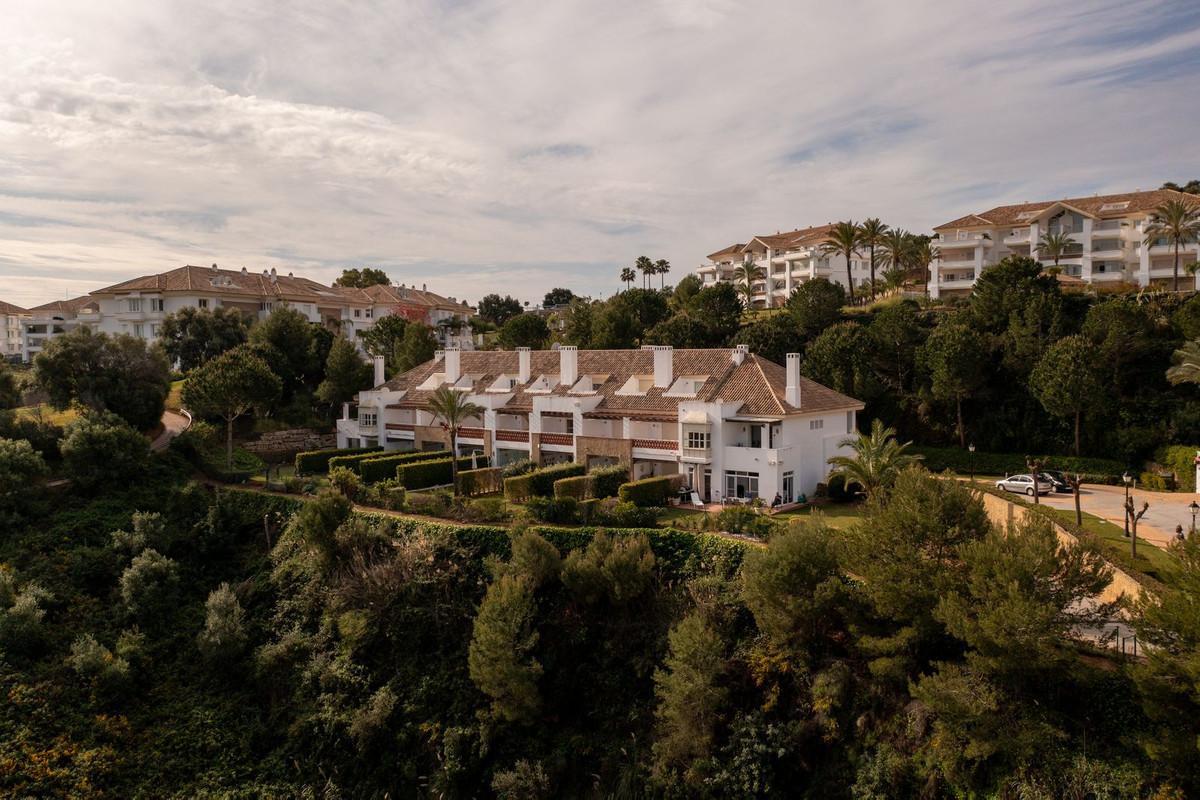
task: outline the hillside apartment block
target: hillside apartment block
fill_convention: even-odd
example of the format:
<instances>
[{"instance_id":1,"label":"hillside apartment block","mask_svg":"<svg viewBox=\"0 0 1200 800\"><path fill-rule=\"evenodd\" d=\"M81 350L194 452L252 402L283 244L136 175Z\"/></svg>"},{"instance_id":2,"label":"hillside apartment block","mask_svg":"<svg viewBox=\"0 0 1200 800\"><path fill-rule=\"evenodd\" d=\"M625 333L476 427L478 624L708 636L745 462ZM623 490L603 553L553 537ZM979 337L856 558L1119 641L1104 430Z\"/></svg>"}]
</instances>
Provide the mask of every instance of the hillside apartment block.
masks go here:
<instances>
[{"instance_id":1,"label":"hillside apartment block","mask_svg":"<svg viewBox=\"0 0 1200 800\"><path fill-rule=\"evenodd\" d=\"M87 296L47 304L29 310L21 320L21 343L16 353L24 362L32 359L50 339L81 326L108 333L123 333L146 339L156 339L164 317L185 308L209 309L235 308L251 319L263 319L277 308L288 307L298 311L311 321L342 332L354 341L383 317L394 314L433 326L442 346L473 347L468 321L474 310L465 303L407 286L375 286L364 289L327 286L293 274L280 274L274 269L254 272L213 267L188 266L127 281L95 291Z\"/></svg>"},{"instance_id":2,"label":"hillside apartment block","mask_svg":"<svg viewBox=\"0 0 1200 800\"><path fill-rule=\"evenodd\" d=\"M0 359L11 361L17 361L21 360L24 327L26 320L30 318L30 311L0 300Z\"/></svg>"},{"instance_id":3,"label":"hillside apartment block","mask_svg":"<svg viewBox=\"0 0 1200 800\"><path fill-rule=\"evenodd\" d=\"M680 473L706 501L760 497L770 502L778 492L787 502L812 491L828 478L830 457L849 452L840 442L856 430L856 415L864 404L800 376L800 355L789 353L785 367L751 354L745 345L730 349L673 349L668 346L646 346L639 350L582 350L566 345L550 351L462 351L452 348L437 353L432 360L385 383L381 359L376 359L376 387L358 394L356 405L347 404L337 425L338 447L380 446L389 451L448 449L448 434L427 407L432 392L447 385L485 410L460 430L459 453L482 452L500 466L526 458L540 464L574 461L593 467L628 462L635 478Z\"/></svg>"},{"instance_id":4,"label":"hillside apartment block","mask_svg":"<svg viewBox=\"0 0 1200 800\"><path fill-rule=\"evenodd\" d=\"M940 258L930 266L929 295L934 298L969 293L984 269L1011 255L1029 256L1050 265L1051 261L1037 246L1044 234L1066 234L1078 245L1059 261L1064 283L1079 283L1096 286L1134 284L1142 287L1165 284L1173 278L1173 248L1163 239L1145 245L1145 229L1156 208L1173 199L1200 203L1200 198L1172 190L1155 190L1001 206L959 218L936 227L934 244L940 251ZM1200 244L1192 243L1181 249L1181 280L1187 280L1189 288L1200 288L1200 274L1194 279L1182 273L1183 265L1200 259Z\"/></svg>"},{"instance_id":5,"label":"hillside apartment block","mask_svg":"<svg viewBox=\"0 0 1200 800\"><path fill-rule=\"evenodd\" d=\"M808 280L822 277L846 287L849 280L855 288L870 278L869 259L865 257L851 259L848 279L844 255L824 253L821 246L827 241L832 223L770 235L755 236L746 243L736 243L709 255L708 262L696 270L705 287L721 282L736 283L735 272L741 264L752 264L761 268L763 278L752 282L753 297L752 305L757 308L769 308L783 305L795 287Z\"/></svg>"}]
</instances>

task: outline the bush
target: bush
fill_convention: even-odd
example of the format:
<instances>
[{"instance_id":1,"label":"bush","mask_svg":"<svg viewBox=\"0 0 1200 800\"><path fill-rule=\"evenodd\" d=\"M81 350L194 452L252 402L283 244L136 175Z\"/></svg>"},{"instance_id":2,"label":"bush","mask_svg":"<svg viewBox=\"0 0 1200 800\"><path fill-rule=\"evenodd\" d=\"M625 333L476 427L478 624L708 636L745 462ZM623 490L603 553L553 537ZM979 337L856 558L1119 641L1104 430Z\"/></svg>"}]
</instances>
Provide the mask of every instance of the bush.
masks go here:
<instances>
[{"instance_id":1,"label":"bush","mask_svg":"<svg viewBox=\"0 0 1200 800\"><path fill-rule=\"evenodd\" d=\"M144 620L155 619L172 606L179 580L177 563L152 549L148 549L136 556L120 577L120 591L123 602L130 613Z\"/></svg>"},{"instance_id":2,"label":"bush","mask_svg":"<svg viewBox=\"0 0 1200 800\"><path fill-rule=\"evenodd\" d=\"M598 500L599 504L595 524L621 528L639 528L654 527L657 523L659 511L658 507L640 507L631 502L610 499Z\"/></svg>"},{"instance_id":3,"label":"bush","mask_svg":"<svg viewBox=\"0 0 1200 800\"><path fill-rule=\"evenodd\" d=\"M510 463L503 468L503 478L517 477L528 473L536 469L537 465L531 460L526 458Z\"/></svg>"},{"instance_id":4,"label":"bush","mask_svg":"<svg viewBox=\"0 0 1200 800\"><path fill-rule=\"evenodd\" d=\"M108 648L101 644L90 634L83 634L74 640L67 662L78 675L98 689L106 691L114 691L125 684L129 676L129 664L127 660L113 654Z\"/></svg>"},{"instance_id":5,"label":"bush","mask_svg":"<svg viewBox=\"0 0 1200 800\"><path fill-rule=\"evenodd\" d=\"M42 646L46 632L43 625L45 613L43 606L53 597L36 582L27 583L17 592L15 577L12 572L0 566L0 655L16 655L31 656Z\"/></svg>"},{"instance_id":6,"label":"bush","mask_svg":"<svg viewBox=\"0 0 1200 800\"><path fill-rule=\"evenodd\" d=\"M224 440L218 428L209 423L198 421L172 442L172 447L180 452L194 464L206 477L228 483L244 483L257 474L265 472L267 466L259 457L240 447L234 449L232 470L228 465Z\"/></svg>"},{"instance_id":7,"label":"bush","mask_svg":"<svg viewBox=\"0 0 1200 800\"><path fill-rule=\"evenodd\" d=\"M532 496L549 497L554 494L554 482L560 479L585 474L586 468L583 464L568 462L534 470L518 477L506 477L504 481L505 498L516 503Z\"/></svg>"},{"instance_id":8,"label":"bush","mask_svg":"<svg viewBox=\"0 0 1200 800\"><path fill-rule=\"evenodd\" d=\"M420 492L406 493L406 506L408 511L415 514L422 514L432 516L444 516L450 508L453 497L449 492L441 491L434 492Z\"/></svg>"},{"instance_id":9,"label":"bush","mask_svg":"<svg viewBox=\"0 0 1200 800\"><path fill-rule=\"evenodd\" d=\"M1189 492L1196 492L1194 459L1199 448L1187 445L1169 445L1158 448L1153 455L1155 461L1174 474L1176 484L1179 490Z\"/></svg>"},{"instance_id":10,"label":"bush","mask_svg":"<svg viewBox=\"0 0 1200 800\"><path fill-rule=\"evenodd\" d=\"M361 458L353 465L366 484L396 478L397 467L404 465L439 460L449 460L449 453L445 451L417 451L384 456L372 455ZM336 459L331 462L331 468L337 465L340 459ZM471 466L468 458L467 465Z\"/></svg>"},{"instance_id":11,"label":"bush","mask_svg":"<svg viewBox=\"0 0 1200 800\"><path fill-rule=\"evenodd\" d=\"M567 525L574 524L578 521L578 500L573 497L536 497L530 497L526 504L526 508L535 519L546 523Z\"/></svg>"},{"instance_id":12,"label":"bush","mask_svg":"<svg viewBox=\"0 0 1200 800\"><path fill-rule=\"evenodd\" d=\"M845 475L839 473L831 476L825 485L824 496L836 503L846 503L856 500L862 490L858 483L852 481L848 486Z\"/></svg>"},{"instance_id":13,"label":"bush","mask_svg":"<svg viewBox=\"0 0 1200 800\"><path fill-rule=\"evenodd\" d=\"M620 486L630 479L630 469L628 464L618 464L616 465L594 469L589 474L592 480L591 491L593 497L602 499L617 496Z\"/></svg>"},{"instance_id":14,"label":"bush","mask_svg":"<svg viewBox=\"0 0 1200 800\"><path fill-rule=\"evenodd\" d=\"M330 469L328 473L330 484L350 500L354 500L361 489L361 480L358 474L346 467L337 466Z\"/></svg>"},{"instance_id":15,"label":"bush","mask_svg":"<svg viewBox=\"0 0 1200 800\"><path fill-rule=\"evenodd\" d=\"M715 528L726 532L750 536L762 540L767 539L776 528L775 523L768 517L759 513L751 507L739 505L725 508L718 513L713 521Z\"/></svg>"},{"instance_id":16,"label":"bush","mask_svg":"<svg viewBox=\"0 0 1200 800\"><path fill-rule=\"evenodd\" d=\"M1139 488L1148 491L1168 491L1169 488L1166 479L1161 475L1155 473L1143 471L1140 475L1138 479Z\"/></svg>"},{"instance_id":17,"label":"bush","mask_svg":"<svg viewBox=\"0 0 1200 800\"><path fill-rule=\"evenodd\" d=\"M0 488L0 493L28 488L32 481L46 474L47 468L43 458L28 441L0 438Z\"/></svg>"},{"instance_id":18,"label":"bush","mask_svg":"<svg viewBox=\"0 0 1200 800\"><path fill-rule=\"evenodd\" d=\"M248 639L245 620L245 614L236 595L227 583L223 583L210 594L206 602L206 617L205 628L197 637L197 645L202 655L211 662L227 663L240 656L245 649Z\"/></svg>"},{"instance_id":19,"label":"bush","mask_svg":"<svg viewBox=\"0 0 1200 800\"><path fill-rule=\"evenodd\" d=\"M961 474L1011 475L1027 472L1025 456L1020 454L1009 454L977 452L972 454L968 451L957 448L910 447L909 452L923 456L923 464L932 472L936 473L948 470ZM1081 474L1085 482L1112 484L1119 484L1121 475L1128 468L1123 462L1107 459L1070 456L1034 456L1045 463L1043 468Z\"/></svg>"},{"instance_id":20,"label":"bush","mask_svg":"<svg viewBox=\"0 0 1200 800\"><path fill-rule=\"evenodd\" d=\"M493 493L499 491L502 487L502 469L493 467L470 470L460 470L457 477L459 495L470 496Z\"/></svg>"},{"instance_id":21,"label":"bush","mask_svg":"<svg viewBox=\"0 0 1200 800\"><path fill-rule=\"evenodd\" d=\"M348 456L358 454L365 454L381 452L383 447L372 447L368 448L348 448L301 452L295 455L295 472L299 475L324 473L328 471L331 459L341 456Z\"/></svg>"},{"instance_id":22,"label":"bush","mask_svg":"<svg viewBox=\"0 0 1200 800\"><path fill-rule=\"evenodd\" d=\"M573 498L577 500L584 500L590 495L592 480L591 475L581 475L557 480L553 483L553 493L555 498Z\"/></svg>"},{"instance_id":23,"label":"bush","mask_svg":"<svg viewBox=\"0 0 1200 800\"><path fill-rule=\"evenodd\" d=\"M67 474L81 489L92 489L107 481L119 479L125 482L141 473L145 468L149 452L148 439L113 413L89 413L69 424L60 447Z\"/></svg>"},{"instance_id":24,"label":"bush","mask_svg":"<svg viewBox=\"0 0 1200 800\"><path fill-rule=\"evenodd\" d=\"M464 521L480 523L497 522L506 522L512 519L506 501L499 497L490 497L477 499L465 504L463 516L459 517Z\"/></svg>"},{"instance_id":25,"label":"bush","mask_svg":"<svg viewBox=\"0 0 1200 800\"><path fill-rule=\"evenodd\" d=\"M622 484L618 491L618 496L622 501L631 502L640 507L665 506L672 493L671 486L672 482L669 476L656 476Z\"/></svg>"},{"instance_id":26,"label":"bush","mask_svg":"<svg viewBox=\"0 0 1200 800\"><path fill-rule=\"evenodd\" d=\"M403 463L396 468L395 480L409 491L451 484L453 477L450 457L432 461L419 461L415 463ZM458 462L459 469L468 468L472 465L472 457L459 457ZM485 467L487 463L487 458L475 456L476 464L482 463Z\"/></svg>"}]
</instances>

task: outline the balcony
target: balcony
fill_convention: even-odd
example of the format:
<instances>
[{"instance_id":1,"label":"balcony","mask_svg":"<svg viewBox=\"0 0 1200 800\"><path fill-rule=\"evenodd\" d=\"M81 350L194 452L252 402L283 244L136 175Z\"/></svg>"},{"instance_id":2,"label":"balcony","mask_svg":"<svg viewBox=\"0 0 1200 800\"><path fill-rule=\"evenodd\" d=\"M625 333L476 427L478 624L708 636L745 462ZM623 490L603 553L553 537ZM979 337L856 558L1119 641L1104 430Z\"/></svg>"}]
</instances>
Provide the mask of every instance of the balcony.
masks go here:
<instances>
[{"instance_id":1,"label":"balcony","mask_svg":"<svg viewBox=\"0 0 1200 800\"><path fill-rule=\"evenodd\" d=\"M649 439L638 439L636 438L632 440L632 446L637 448L675 452L679 450L678 442L673 440Z\"/></svg>"},{"instance_id":2,"label":"balcony","mask_svg":"<svg viewBox=\"0 0 1200 800\"><path fill-rule=\"evenodd\" d=\"M980 246L987 248L992 246L992 240L981 235L972 235L965 238L944 239L932 241L931 244L944 251L950 249L973 248Z\"/></svg>"},{"instance_id":3,"label":"balcony","mask_svg":"<svg viewBox=\"0 0 1200 800\"><path fill-rule=\"evenodd\" d=\"M480 427L469 427L465 426L459 428L458 434L460 439L464 439L481 440L485 438L484 429Z\"/></svg>"},{"instance_id":4,"label":"balcony","mask_svg":"<svg viewBox=\"0 0 1200 800\"><path fill-rule=\"evenodd\" d=\"M541 445L550 445L574 447L574 435L567 433L548 433L544 432L540 434L540 441Z\"/></svg>"},{"instance_id":5,"label":"balcony","mask_svg":"<svg viewBox=\"0 0 1200 800\"><path fill-rule=\"evenodd\" d=\"M1030 232L1028 228L1024 228L1015 232L1011 232L1004 237L1003 242L1007 245L1028 245L1030 241Z\"/></svg>"},{"instance_id":6,"label":"balcony","mask_svg":"<svg viewBox=\"0 0 1200 800\"><path fill-rule=\"evenodd\" d=\"M529 431L525 430L509 429L499 429L495 431L495 440L498 442L502 441L528 444L529 440Z\"/></svg>"}]
</instances>

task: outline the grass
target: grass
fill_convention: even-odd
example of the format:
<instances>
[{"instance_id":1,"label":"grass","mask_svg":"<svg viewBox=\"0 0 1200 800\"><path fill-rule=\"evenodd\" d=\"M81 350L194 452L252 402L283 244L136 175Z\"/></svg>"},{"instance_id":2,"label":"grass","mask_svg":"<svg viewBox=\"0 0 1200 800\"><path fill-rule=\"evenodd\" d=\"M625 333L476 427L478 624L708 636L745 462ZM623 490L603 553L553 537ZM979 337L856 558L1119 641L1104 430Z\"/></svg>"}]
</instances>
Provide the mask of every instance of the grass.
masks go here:
<instances>
[{"instance_id":1,"label":"grass","mask_svg":"<svg viewBox=\"0 0 1200 800\"><path fill-rule=\"evenodd\" d=\"M1132 557L1130 540L1124 537L1123 527L1086 512L1082 516L1084 530L1096 537L1098 543L1106 559L1128 571L1134 571L1166 584L1171 584L1178 567L1175 558L1167 552L1139 537L1136 560ZM1057 520L1069 527L1074 526L1075 514L1073 510L1048 508Z\"/></svg>"},{"instance_id":2,"label":"grass","mask_svg":"<svg viewBox=\"0 0 1200 800\"><path fill-rule=\"evenodd\" d=\"M169 410L179 410L181 407L181 394L183 385L185 381L184 378L176 381L172 381L170 391L166 399L165 407Z\"/></svg>"},{"instance_id":3,"label":"grass","mask_svg":"<svg viewBox=\"0 0 1200 800\"><path fill-rule=\"evenodd\" d=\"M16 409L16 416L21 419L42 420L61 427L65 426L79 417L79 411L73 407L60 411L54 409L45 403L34 406L26 406Z\"/></svg>"},{"instance_id":4,"label":"grass","mask_svg":"<svg viewBox=\"0 0 1200 800\"><path fill-rule=\"evenodd\" d=\"M691 508L679 507L667 507L660 512L659 519L659 524L669 527L672 523L679 522L692 522L701 517L707 512L700 510Z\"/></svg>"},{"instance_id":5,"label":"grass","mask_svg":"<svg viewBox=\"0 0 1200 800\"><path fill-rule=\"evenodd\" d=\"M864 511L864 506L859 503L829 503L818 506L814 506L794 511L789 511L774 515L774 519L785 521L795 518L808 519L820 516L829 527L838 530L845 530L862 518Z\"/></svg>"}]
</instances>

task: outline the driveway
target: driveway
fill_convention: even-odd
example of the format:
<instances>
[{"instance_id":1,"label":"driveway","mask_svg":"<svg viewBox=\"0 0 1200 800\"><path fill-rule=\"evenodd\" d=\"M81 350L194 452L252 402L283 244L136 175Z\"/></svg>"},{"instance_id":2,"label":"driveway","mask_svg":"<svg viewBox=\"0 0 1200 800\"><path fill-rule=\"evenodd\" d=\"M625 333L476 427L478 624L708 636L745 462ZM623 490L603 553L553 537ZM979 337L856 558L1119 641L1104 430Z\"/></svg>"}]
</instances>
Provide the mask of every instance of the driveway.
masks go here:
<instances>
[{"instance_id":1,"label":"driveway","mask_svg":"<svg viewBox=\"0 0 1200 800\"><path fill-rule=\"evenodd\" d=\"M173 411L165 411L161 419L164 429L151 444L151 450L160 451L168 447L172 439L187 430L191 423L191 419L183 414Z\"/></svg>"},{"instance_id":2,"label":"driveway","mask_svg":"<svg viewBox=\"0 0 1200 800\"><path fill-rule=\"evenodd\" d=\"M1156 492L1134 489L1130 491L1135 501L1135 508L1140 510L1143 502L1148 502L1151 506L1138 525L1139 539L1145 539L1157 545L1164 547L1174 540L1176 526L1180 524L1185 532L1190 529L1192 518L1188 505L1199 498L1197 494ZM1085 484L1080 489L1080 504L1083 511L1105 519L1123 529L1125 487ZM1041 502L1056 508L1074 510L1074 500L1071 494L1056 494L1041 497Z\"/></svg>"}]
</instances>

